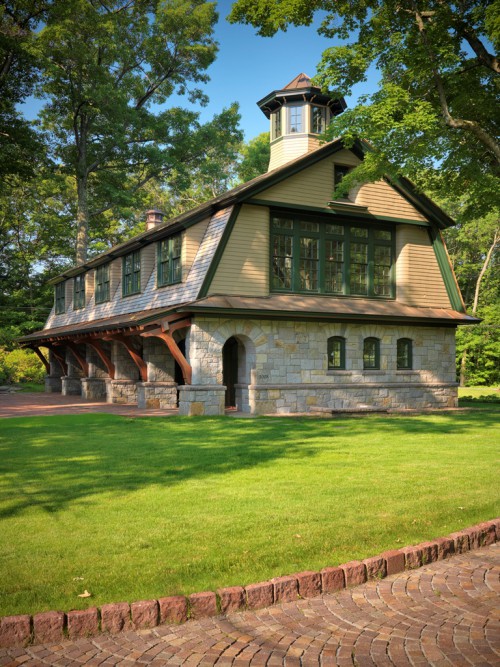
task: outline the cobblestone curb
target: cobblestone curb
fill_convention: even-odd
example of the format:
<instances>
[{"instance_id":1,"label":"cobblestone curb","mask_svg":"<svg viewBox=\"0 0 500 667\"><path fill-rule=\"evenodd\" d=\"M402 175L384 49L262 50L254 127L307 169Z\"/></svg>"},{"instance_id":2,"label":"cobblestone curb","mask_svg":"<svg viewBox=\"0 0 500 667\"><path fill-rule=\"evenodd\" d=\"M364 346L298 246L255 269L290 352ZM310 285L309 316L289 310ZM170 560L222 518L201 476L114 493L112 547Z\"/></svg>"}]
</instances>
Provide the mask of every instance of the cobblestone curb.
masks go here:
<instances>
[{"instance_id":1,"label":"cobblestone curb","mask_svg":"<svg viewBox=\"0 0 500 667\"><path fill-rule=\"evenodd\" d=\"M241 587L231 587L192 594L188 596L173 596L130 603L113 603L81 610L73 610L66 613L53 611L31 615L17 615L0 618L0 648L25 646L29 644L54 643L68 637L72 639L94 636L102 632L115 633L122 631L152 628L162 624L183 623L191 618L196 619L247 609L257 609L301 598L312 598L324 593L330 593L361 584L371 579L380 579L392 574L420 567L426 564L500 541L500 517L428 542L389 551L362 561L351 561L336 567L327 567L318 572L307 571Z\"/></svg>"}]
</instances>

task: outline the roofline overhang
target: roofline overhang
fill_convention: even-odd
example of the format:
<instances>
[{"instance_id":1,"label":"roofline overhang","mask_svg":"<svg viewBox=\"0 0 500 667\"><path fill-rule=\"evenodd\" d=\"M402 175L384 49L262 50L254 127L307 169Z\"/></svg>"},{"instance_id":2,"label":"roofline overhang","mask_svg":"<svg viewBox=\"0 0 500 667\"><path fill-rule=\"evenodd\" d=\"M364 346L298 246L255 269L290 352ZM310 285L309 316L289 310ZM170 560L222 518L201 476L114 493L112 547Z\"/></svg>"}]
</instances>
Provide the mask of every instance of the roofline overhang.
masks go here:
<instances>
[{"instance_id":1,"label":"roofline overhang","mask_svg":"<svg viewBox=\"0 0 500 667\"><path fill-rule=\"evenodd\" d=\"M293 89L285 89L274 91L257 102L257 104L263 113L269 118L271 113L275 111L288 102L301 101L315 101L319 104L331 107L336 107L337 115L341 113L347 108L347 104L345 100L342 96L337 97L331 94L326 94L322 92L321 88L312 86Z\"/></svg>"}]
</instances>

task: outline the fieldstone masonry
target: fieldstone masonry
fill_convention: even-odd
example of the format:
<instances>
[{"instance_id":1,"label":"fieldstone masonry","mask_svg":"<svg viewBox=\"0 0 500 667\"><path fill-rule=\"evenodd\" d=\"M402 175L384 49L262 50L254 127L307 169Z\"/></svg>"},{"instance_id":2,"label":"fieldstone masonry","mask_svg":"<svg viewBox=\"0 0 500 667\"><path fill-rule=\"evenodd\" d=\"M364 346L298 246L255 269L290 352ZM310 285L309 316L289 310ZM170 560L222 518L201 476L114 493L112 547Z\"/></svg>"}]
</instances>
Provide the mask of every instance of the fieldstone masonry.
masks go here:
<instances>
[{"instance_id":1,"label":"fieldstone masonry","mask_svg":"<svg viewBox=\"0 0 500 667\"><path fill-rule=\"evenodd\" d=\"M175 382L146 382L142 383L137 383L137 404L139 409L171 409L177 407L177 386Z\"/></svg>"},{"instance_id":2,"label":"fieldstone masonry","mask_svg":"<svg viewBox=\"0 0 500 667\"><path fill-rule=\"evenodd\" d=\"M193 369L193 385L182 396L180 406L181 414L223 414L223 405L215 400L214 391L222 389L222 348L228 338L236 336L245 356L239 365L236 389L238 409L256 414L312 412L326 410L393 409L457 407L457 385L455 381L455 346L454 329L445 327L369 324L339 324L315 322L282 322L267 320L244 320L198 317L191 328L189 339L189 359ZM332 336L343 336L346 341L346 369L341 371L329 371L327 367L327 339ZM377 337L380 341L380 370L372 371L363 370L362 348L365 337ZM396 344L398 338L410 338L413 342L413 370L397 371ZM210 403L206 409L199 404Z\"/></svg>"}]
</instances>

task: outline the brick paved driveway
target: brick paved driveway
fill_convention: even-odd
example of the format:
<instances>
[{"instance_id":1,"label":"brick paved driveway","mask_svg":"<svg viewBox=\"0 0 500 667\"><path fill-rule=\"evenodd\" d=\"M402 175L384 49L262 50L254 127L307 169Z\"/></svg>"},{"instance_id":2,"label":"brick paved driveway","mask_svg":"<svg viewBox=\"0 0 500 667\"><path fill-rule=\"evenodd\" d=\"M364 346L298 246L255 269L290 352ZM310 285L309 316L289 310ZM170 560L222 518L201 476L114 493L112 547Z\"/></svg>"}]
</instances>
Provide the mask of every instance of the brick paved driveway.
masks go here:
<instances>
[{"instance_id":1,"label":"brick paved driveway","mask_svg":"<svg viewBox=\"0 0 500 667\"><path fill-rule=\"evenodd\" d=\"M0 417L18 417L96 413L103 412L127 416L165 416L177 414L178 410L160 410L153 409L139 410L136 405L123 405L92 401L88 401L78 396L64 396L57 394L28 392L26 393L17 392L13 393L0 393Z\"/></svg>"},{"instance_id":2,"label":"brick paved driveway","mask_svg":"<svg viewBox=\"0 0 500 667\"><path fill-rule=\"evenodd\" d=\"M391 665L414 667L428 665L448 667L500 665L500 543L434 563L428 566L335 594L279 605L256 612L242 612L223 617L193 621L181 626L160 626L151 631L133 632L53 645L40 645L22 649L0 649L0 665L52 666L163 665L209 666L304 667L337 665L362 667Z\"/></svg>"}]
</instances>

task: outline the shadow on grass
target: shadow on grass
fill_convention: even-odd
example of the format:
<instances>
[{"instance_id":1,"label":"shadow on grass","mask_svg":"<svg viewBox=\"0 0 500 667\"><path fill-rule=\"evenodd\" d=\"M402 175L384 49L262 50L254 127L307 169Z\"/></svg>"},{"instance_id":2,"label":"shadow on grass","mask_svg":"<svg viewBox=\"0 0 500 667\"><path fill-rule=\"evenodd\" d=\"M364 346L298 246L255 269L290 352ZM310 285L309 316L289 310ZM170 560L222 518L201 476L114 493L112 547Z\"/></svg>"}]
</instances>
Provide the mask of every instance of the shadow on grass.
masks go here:
<instances>
[{"instance_id":1,"label":"shadow on grass","mask_svg":"<svg viewBox=\"0 0 500 667\"><path fill-rule=\"evenodd\" d=\"M94 495L103 493L120 494L155 485L172 486L191 479L201 479L238 470L262 467L265 475L265 468L283 458L310 458L326 447L345 457L363 441L379 438L397 438L398 447L406 451L411 445L411 436L450 434L453 445L467 442L467 434L493 425L498 421L499 411L491 407L489 411L404 417L343 418L336 420L258 418L254 419L216 418L178 418L131 419L107 414L24 418L1 421L0 429L0 517L11 517L35 506L51 514L75 502L89 502ZM373 450L374 457L384 454Z\"/></svg>"}]
</instances>

